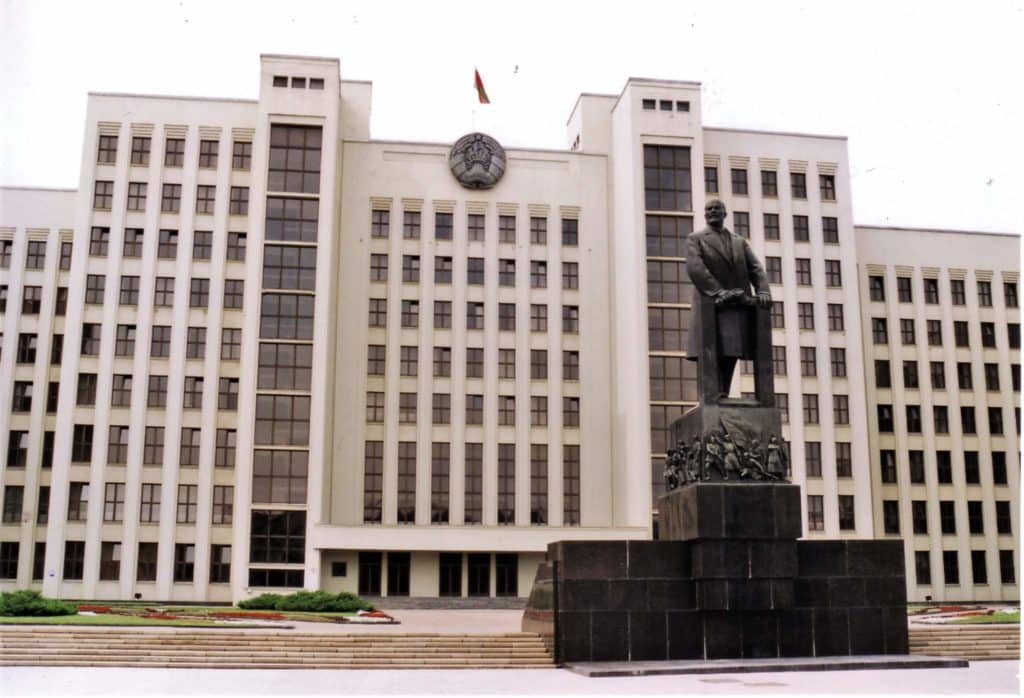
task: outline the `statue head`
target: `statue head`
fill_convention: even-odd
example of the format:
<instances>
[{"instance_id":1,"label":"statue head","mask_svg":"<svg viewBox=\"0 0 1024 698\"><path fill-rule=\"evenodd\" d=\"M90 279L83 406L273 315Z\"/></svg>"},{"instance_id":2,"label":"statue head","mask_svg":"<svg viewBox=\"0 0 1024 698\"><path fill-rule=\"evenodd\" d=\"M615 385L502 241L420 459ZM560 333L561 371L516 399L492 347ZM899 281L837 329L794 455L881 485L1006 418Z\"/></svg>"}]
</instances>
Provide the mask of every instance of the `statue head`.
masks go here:
<instances>
[{"instance_id":1,"label":"statue head","mask_svg":"<svg viewBox=\"0 0 1024 698\"><path fill-rule=\"evenodd\" d=\"M714 198L708 200L705 205L705 218L707 222L713 229L718 230L722 227L727 214L726 207L720 199Z\"/></svg>"}]
</instances>

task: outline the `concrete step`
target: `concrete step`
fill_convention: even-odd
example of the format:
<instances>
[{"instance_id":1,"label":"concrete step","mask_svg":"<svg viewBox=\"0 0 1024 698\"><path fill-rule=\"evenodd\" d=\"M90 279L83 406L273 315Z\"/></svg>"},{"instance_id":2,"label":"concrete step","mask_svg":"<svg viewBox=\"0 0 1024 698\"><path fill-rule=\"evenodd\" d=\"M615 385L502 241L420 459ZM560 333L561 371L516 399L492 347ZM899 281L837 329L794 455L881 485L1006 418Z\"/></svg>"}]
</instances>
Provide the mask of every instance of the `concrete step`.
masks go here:
<instances>
[{"instance_id":1,"label":"concrete step","mask_svg":"<svg viewBox=\"0 0 1024 698\"><path fill-rule=\"evenodd\" d=\"M342 669L365 670L426 669L552 669L556 666L551 662L532 664L501 663L489 664L453 664L449 665L429 664L409 664L374 662L359 663L313 664L244 662L231 662L215 663L211 662L197 663L140 662L128 664L118 661L70 661L52 660L33 662L11 661L0 659L0 666L92 667L129 667L212 669Z\"/></svg>"}]
</instances>

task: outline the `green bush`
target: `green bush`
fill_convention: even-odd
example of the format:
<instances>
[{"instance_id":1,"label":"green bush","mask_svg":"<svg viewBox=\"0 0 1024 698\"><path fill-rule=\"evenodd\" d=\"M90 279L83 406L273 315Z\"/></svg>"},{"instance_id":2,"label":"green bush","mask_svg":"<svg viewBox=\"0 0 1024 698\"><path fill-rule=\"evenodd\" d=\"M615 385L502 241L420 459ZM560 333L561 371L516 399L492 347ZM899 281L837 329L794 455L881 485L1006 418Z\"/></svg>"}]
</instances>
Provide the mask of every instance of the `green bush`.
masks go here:
<instances>
[{"instance_id":1,"label":"green bush","mask_svg":"<svg viewBox=\"0 0 1024 698\"><path fill-rule=\"evenodd\" d=\"M279 594L271 593L266 593L255 597L239 602L238 607L247 610L276 610L278 604L283 597Z\"/></svg>"},{"instance_id":2,"label":"green bush","mask_svg":"<svg viewBox=\"0 0 1024 698\"><path fill-rule=\"evenodd\" d=\"M256 610L298 611L313 612L351 612L361 610L373 610L373 606L356 595L349 592L343 592L335 594L320 590L316 591L307 591L303 590L289 595L283 595L268 593L241 602L237 605L242 609Z\"/></svg>"},{"instance_id":3,"label":"green bush","mask_svg":"<svg viewBox=\"0 0 1024 698\"><path fill-rule=\"evenodd\" d=\"M41 596L40 592L32 590L16 590L18 591L0 593L0 616L50 616L73 615L78 612L77 606L73 604L54 599L48 599Z\"/></svg>"}]
</instances>

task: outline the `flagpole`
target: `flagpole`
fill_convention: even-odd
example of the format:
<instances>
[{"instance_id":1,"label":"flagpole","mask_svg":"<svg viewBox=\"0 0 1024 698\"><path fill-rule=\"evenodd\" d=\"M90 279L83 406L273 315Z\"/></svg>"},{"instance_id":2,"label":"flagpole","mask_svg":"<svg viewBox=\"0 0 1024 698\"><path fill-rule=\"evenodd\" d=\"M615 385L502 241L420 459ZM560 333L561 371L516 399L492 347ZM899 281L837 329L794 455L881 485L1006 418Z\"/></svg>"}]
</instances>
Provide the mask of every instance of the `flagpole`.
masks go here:
<instances>
[{"instance_id":1,"label":"flagpole","mask_svg":"<svg viewBox=\"0 0 1024 698\"><path fill-rule=\"evenodd\" d=\"M476 132L476 105L478 100L474 100L472 103L471 114L471 127L470 132L472 133ZM478 74L478 70L477 66L474 66L474 77ZM476 88L476 86L474 82L474 92Z\"/></svg>"}]
</instances>

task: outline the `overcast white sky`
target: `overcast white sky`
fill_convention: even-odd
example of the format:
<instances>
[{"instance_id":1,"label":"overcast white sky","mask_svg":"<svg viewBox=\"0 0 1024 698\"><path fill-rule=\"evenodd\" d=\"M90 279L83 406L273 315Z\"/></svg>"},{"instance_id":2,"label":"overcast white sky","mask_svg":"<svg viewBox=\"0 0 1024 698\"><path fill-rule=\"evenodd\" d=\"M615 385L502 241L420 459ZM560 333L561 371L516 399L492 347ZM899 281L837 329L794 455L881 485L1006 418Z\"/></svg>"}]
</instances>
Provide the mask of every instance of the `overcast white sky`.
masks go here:
<instances>
[{"instance_id":1,"label":"overcast white sky","mask_svg":"<svg viewBox=\"0 0 1024 698\"><path fill-rule=\"evenodd\" d=\"M1024 1L977 2L703 2L457 2L218 2L189 0L101 1L0 0L0 184L75 187L78 181L87 91L109 91L256 98L259 53L285 53L339 57L343 78L374 82L371 129L374 138L452 142L473 125L472 67L479 67L493 104L477 110L477 122L507 146L566 148L565 122L579 92L618 93L629 75L703 82L705 125L848 135L856 223L1020 232L1024 228L1022 167L1024 118L1021 69L1024 64Z\"/></svg>"}]
</instances>

